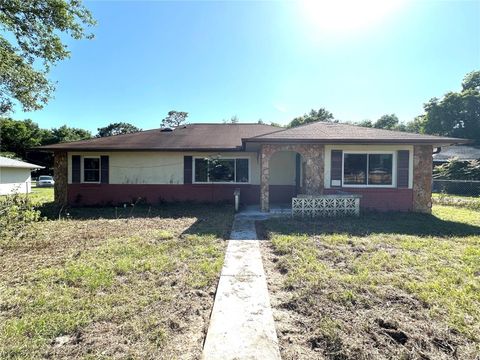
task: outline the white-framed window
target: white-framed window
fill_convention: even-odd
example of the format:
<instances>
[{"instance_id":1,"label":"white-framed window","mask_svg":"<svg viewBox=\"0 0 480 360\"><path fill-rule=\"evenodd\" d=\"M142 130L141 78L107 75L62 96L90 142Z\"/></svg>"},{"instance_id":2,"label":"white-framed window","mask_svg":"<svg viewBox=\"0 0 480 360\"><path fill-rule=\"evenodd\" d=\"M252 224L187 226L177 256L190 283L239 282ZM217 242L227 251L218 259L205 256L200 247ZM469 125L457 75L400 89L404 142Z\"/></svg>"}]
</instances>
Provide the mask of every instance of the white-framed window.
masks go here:
<instances>
[{"instance_id":1,"label":"white-framed window","mask_svg":"<svg viewBox=\"0 0 480 360\"><path fill-rule=\"evenodd\" d=\"M82 158L82 182L87 183L100 183L100 156L89 156Z\"/></svg>"},{"instance_id":2,"label":"white-framed window","mask_svg":"<svg viewBox=\"0 0 480 360\"><path fill-rule=\"evenodd\" d=\"M395 164L396 160L394 152L384 151L376 152L343 152L342 180L343 186L360 187L395 187L396 168Z\"/></svg>"},{"instance_id":3,"label":"white-framed window","mask_svg":"<svg viewBox=\"0 0 480 360\"><path fill-rule=\"evenodd\" d=\"M193 183L250 183L250 163L249 158L244 157L232 158L213 158L195 157L193 163Z\"/></svg>"}]
</instances>

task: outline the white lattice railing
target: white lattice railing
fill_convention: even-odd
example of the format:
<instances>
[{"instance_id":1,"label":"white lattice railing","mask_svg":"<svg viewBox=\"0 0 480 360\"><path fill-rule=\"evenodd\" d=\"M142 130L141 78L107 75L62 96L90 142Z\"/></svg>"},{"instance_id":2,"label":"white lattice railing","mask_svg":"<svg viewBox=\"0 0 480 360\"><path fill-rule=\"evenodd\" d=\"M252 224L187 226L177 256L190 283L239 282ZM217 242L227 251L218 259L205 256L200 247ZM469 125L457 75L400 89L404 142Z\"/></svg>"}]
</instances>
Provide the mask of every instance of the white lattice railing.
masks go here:
<instances>
[{"instance_id":1,"label":"white lattice railing","mask_svg":"<svg viewBox=\"0 0 480 360\"><path fill-rule=\"evenodd\" d=\"M327 217L352 215L357 216L359 215L360 197L359 195L340 195L336 195L300 196L292 199L292 216L320 216Z\"/></svg>"}]
</instances>

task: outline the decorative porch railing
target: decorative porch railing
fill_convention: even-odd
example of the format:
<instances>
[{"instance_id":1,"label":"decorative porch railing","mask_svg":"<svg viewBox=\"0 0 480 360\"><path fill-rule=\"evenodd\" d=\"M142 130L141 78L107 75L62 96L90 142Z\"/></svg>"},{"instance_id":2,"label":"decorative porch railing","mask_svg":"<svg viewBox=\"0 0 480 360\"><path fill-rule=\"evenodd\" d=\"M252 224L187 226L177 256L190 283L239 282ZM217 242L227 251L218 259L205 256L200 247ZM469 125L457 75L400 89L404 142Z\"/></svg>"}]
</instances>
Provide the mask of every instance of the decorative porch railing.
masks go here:
<instances>
[{"instance_id":1,"label":"decorative porch railing","mask_svg":"<svg viewBox=\"0 0 480 360\"><path fill-rule=\"evenodd\" d=\"M347 216L351 215L358 216L360 209L360 201L361 195L349 194L333 194L329 195L300 195L297 197L292 198L292 216L308 216L313 217L317 216L322 217Z\"/></svg>"}]
</instances>

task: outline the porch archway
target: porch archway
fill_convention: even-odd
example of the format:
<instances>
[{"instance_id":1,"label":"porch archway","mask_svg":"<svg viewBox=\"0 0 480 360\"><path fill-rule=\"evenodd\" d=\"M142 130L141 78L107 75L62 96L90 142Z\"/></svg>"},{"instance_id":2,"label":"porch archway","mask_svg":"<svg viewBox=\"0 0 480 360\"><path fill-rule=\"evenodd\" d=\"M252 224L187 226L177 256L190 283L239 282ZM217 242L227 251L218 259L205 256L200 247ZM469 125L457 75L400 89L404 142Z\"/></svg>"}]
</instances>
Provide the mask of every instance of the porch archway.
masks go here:
<instances>
[{"instance_id":1,"label":"porch archway","mask_svg":"<svg viewBox=\"0 0 480 360\"><path fill-rule=\"evenodd\" d=\"M301 155L305 161L305 170L304 177L305 193L309 195L323 194L324 162L324 146L320 144L262 144L260 150L261 168L260 203L262 212L268 212L270 207L269 200L270 196L269 192L270 172L270 160L275 153L283 151L288 151L297 153Z\"/></svg>"}]
</instances>

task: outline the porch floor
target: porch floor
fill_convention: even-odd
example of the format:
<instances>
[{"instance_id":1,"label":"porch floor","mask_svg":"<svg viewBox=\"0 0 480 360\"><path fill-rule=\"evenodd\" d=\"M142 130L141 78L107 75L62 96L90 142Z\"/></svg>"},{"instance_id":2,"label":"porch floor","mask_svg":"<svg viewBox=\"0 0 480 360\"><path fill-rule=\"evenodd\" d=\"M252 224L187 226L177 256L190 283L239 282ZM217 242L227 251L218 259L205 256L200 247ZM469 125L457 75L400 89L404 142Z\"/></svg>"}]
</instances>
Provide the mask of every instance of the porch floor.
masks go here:
<instances>
[{"instance_id":1,"label":"porch floor","mask_svg":"<svg viewBox=\"0 0 480 360\"><path fill-rule=\"evenodd\" d=\"M291 203L283 203L281 204L270 204L270 212L262 212L260 206L261 205L251 205L243 206L240 210L237 215L241 216L256 217L266 218L274 216L292 216L292 210Z\"/></svg>"}]
</instances>

